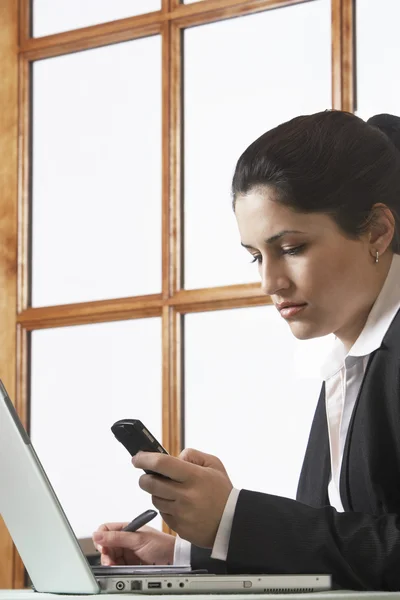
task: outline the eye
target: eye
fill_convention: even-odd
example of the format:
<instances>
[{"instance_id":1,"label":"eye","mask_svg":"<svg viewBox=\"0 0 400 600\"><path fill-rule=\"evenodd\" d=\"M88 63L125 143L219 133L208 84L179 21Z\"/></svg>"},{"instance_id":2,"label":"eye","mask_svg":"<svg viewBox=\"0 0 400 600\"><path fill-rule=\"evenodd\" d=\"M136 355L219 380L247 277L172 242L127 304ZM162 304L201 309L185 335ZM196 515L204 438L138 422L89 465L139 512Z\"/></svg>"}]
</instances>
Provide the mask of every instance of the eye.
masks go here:
<instances>
[{"instance_id":1,"label":"eye","mask_svg":"<svg viewBox=\"0 0 400 600\"><path fill-rule=\"evenodd\" d=\"M285 249L282 249L282 254L293 256L297 255L304 251L304 250L306 246L305 244L294 247L289 248Z\"/></svg>"},{"instance_id":2,"label":"eye","mask_svg":"<svg viewBox=\"0 0 400 600\"><path fill-rule=\"evenodd\" d=\"M253 263L257 262L260 263L262 262L262 258L261 254L257 254L259 255L253 255L253 259L249 262Z\"/></svg>"}]
</instances>

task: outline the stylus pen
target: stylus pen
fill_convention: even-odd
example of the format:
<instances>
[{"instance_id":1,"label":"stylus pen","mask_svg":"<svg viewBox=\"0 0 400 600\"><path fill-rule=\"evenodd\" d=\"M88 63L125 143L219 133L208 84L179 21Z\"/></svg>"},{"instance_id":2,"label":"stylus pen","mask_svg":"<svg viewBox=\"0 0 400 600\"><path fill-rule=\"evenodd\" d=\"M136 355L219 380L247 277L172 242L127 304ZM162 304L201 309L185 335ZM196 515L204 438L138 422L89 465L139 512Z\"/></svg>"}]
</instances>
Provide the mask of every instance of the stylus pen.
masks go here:
<instances>
[{"instance_id":1,"label":"stylus pen","mask_svg":"<svg viewBox=\"0 0 400 600\"><path fill-rule=\"evenodd\" d=\"M126 526L121 530L127 532L134 532L149 522L157 516L157 511L151 510L147 510L135 518Z\"/></svg>"}]
</instances>

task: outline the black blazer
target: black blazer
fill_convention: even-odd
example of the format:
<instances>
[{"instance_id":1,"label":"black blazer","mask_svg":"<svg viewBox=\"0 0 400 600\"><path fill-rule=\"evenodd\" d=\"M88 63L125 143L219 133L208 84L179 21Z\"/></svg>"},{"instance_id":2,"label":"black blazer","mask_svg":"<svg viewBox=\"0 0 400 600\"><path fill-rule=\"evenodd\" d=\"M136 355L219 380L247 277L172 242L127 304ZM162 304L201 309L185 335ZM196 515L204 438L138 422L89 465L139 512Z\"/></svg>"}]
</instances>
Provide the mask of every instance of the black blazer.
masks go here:
<instances>
[{"instance_id":1,"label":"black blazer","mask_svg":"<svg viewBox=\"0 0 400 600\"><path fill-rule=\"evenodd\" d=\"M242 490L236 507L226 563L209 559L211 551L192 547L192 567L207 567L210 571L236 573L331 573L336 587L358 589L400 590L400 310L390 326L379 349L371 354L354 409L346 441L340 478L340 492L345 513L339 513L329 505L327 488L330 476L330 456L325 403L325 389L323 385L313 422L300 478L296 500Z\"/></svg>"}]
</instances>

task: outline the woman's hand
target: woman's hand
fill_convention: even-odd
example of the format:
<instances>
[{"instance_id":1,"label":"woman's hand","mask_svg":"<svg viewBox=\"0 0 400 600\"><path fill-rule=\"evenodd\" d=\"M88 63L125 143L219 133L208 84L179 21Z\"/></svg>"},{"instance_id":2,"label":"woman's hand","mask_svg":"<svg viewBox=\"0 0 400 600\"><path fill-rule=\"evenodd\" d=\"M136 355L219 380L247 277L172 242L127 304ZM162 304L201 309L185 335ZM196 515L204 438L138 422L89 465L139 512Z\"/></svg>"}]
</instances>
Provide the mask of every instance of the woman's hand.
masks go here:
<instances>
[{"instance_id":1,"label":"woman's hand","mask_svg":"<svg viewBox=\"0 0 400 600\"><path fill-rule=\"evenodd\" d=\"M108 523L100 526L93 536L94 545L101 554L101 564L106 566L117 565L160 564L173 564L175 537L145 525L136 532L126 532L120 531L129 523Z\"/></svg>"},{"instance_id":2,"label":"woman's hand","mask_svg":"<svg viewBox=\"0 0 400 600\"><path fill-rule=\"evenodd\" d=\"M141 452L131 459L136 468L152 470L171 479L166 479L158 476L145 474L140 477L139 484L141 488L151 494L153 504L160 512L165 522L184 539L198 546L212 548L225 506L233 486L221 461L214 456L191 449L185 449L178 458L154 452Z\"/></svg>"}]
</instances>

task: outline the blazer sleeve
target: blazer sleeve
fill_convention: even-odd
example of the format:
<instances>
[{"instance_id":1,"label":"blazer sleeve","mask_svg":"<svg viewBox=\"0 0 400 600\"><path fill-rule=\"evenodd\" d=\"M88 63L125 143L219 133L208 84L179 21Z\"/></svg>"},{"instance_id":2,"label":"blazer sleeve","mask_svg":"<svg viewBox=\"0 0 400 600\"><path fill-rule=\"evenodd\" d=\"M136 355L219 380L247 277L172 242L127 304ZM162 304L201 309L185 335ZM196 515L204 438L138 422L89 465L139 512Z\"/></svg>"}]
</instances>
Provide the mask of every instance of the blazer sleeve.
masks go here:
<instances>
[{"instance_id":1,"label":"blazer sleeve","mask_svg":"<svg viewBox=\"0 0 400 600\"><path fill-rule=\"evenodd\" d=\"M223 575L227 573L226 566L226 562L222 560L217 560L211 557L212 548L199 548L199 546L195 546L192 544L190 555L190 562L192 569L206 569L210 573L217 575Z\"/></svg>"},{"instance_id":2,"label":"blazer sleeve","mask_svg":"<svg viewBox=\"0 0 400 600\"><path fill-rule=\"evenodd\" d=\"M227 559L228 573L331 574L335 587L350 589L369 590L373 589L395 591L400 590L400 520L398 515L388 514L377 517L365 514L351 512L339 513L330 506L315 508L294 500L261 493L241 490L236 508Z\"/></svg>"},{"instance_id":3,"label":"blazer sleeve","mask_svg":"<svg viewBox=\"0 0 400 600\"><path fill-rule=\"evenodd\" d=\"M209 573L216 574L223 574L227 573L226 564L224 561L217 560L211 558L212 549L201 548L191 544L191 566L193 570L198 569L206 569Z\"/></svg>"}]
</instances>

